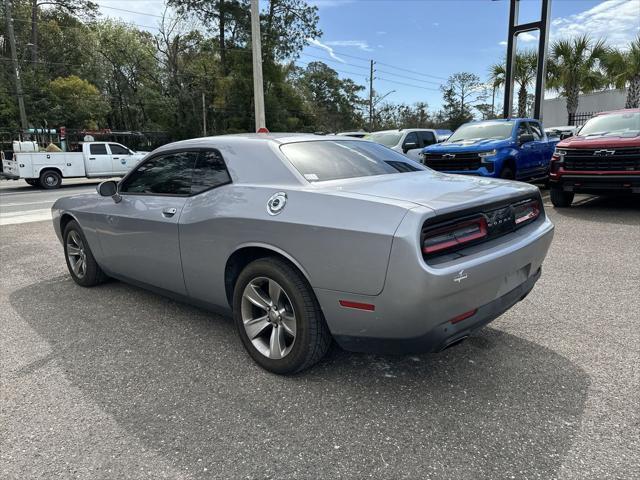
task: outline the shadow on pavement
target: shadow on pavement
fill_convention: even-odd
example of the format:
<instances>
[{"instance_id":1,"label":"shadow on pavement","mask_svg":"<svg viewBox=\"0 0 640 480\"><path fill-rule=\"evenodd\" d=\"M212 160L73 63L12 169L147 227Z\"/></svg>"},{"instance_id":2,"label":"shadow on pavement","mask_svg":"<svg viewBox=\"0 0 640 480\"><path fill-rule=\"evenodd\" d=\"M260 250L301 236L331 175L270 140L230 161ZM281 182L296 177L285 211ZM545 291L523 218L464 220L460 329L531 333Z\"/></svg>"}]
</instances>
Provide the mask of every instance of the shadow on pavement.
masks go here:
<instances>
[{"instance_id":1,"label":"shadow on pavement","mask_svg":"<svg viewBox=\"0 0 640 480\"><path fill-rule=\"evenodd\" d=\"M618 196L576 196L573 205L569 208L553 209L556 215L579 219L584 219L594 221L600 223L612 223L632 225L640 225L640 195L622 195Z\"/></svg>"},{"instance_id":2,"label":"shadow on pavement","mask_svg":"<svg viewBox=\"0 0 640 480\"><path fill-rule=\"evenodd\" d=\"M52 355L22 369L17 375L33 375L52 362L62 368L69 380L129 432L178 467L197 477L210 475L225 478L481 478L554 478L580 423L589 384L589 376L565 358L541 346L488 327L463 344L438 354L398 357L352 354L335 348L325 360L311 370L290 378L266 374L244 353L231 321L117 282L91 289L82 289L63 276L15 291L10 298L12 306L51 347Z\"/></svg>"}]
</instances>

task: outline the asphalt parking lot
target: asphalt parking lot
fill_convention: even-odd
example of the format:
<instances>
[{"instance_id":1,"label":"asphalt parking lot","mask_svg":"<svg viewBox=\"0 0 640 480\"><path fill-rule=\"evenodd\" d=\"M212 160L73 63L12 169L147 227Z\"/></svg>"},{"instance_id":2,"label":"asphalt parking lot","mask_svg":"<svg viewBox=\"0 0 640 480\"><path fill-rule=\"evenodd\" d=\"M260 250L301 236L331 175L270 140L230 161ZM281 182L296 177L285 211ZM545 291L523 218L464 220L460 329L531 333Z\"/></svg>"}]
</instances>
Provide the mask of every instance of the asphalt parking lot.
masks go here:
<instances>
[{"instance_id":1,"label":"asphalt parking lot","mask_svg":"<svg viewBox=\"0 0 640 480\"><path fill-rule=\"evenodd\" d=\"M468 341L438 354L400 357L353 354L335 348L317 367L291 378L266 374L245 354L229 320L115 281L89 290L75 285L67 274L61 247L48 220L0 225L0 292L1 346L0 477L8 479L43 478L219 478L550 479L639 479L640 473L640 198L600 199L583 196L573 208L557 212L547 204L547 211L556 224L556 235L538 285L526 299Z\"/></svg>"}]
</instances>

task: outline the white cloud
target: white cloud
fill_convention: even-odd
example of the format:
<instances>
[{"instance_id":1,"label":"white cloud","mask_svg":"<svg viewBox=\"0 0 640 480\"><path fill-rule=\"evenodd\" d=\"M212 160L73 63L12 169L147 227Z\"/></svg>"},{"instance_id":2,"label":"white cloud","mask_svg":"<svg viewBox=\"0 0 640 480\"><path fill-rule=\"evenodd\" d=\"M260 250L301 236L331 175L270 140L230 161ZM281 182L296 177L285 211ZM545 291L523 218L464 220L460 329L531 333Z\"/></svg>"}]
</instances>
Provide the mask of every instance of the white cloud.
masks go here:
<instances>
[{"instance_id":1,"label":"white cloud","mask_svg":"<svg viewBox=\"0 0 640 480\"><path fill-rule=\"evenodd\" d=\"M376 34L379 35L385 35L388 33L385 31L377 31Z\"/></svg>"},{"instance_id":2,"label":"white cloud","mask_svg":"<svg viewBox=\"0 0 640 480\"><path fill-rule=\"evenodd\" d=\"M324 43L328 46L349 47L356 48L368 52L373 51L369 45L366 41L360 40L338 40L336 41L328 41Z\"/></svg>"},{"instance_id":3,"label":"white cloud","mask_svg":"<svg viewBox=\"0 0 640 480\"><path fill-rule=\"evenodd\" d=\"M434 22L431 24L435 27L439 27L440 25L440 23L438 22Z\"/></svg>"},{"instance_id":4,"label":"white cloud","mask_svg":"<svg viewBox=\"0 0 640 480\"><path fill-rule=\"evenodd\" d=\"M312 45L314 45L324 50L328 53L330 57L340 62L345 63L346 63L343 59L339 57L335 54L334 49L318 40L310 38L306 40Z\"/></svg>"},{"instance_id":5,"label":"white cloud","mask_svg":"<svg viewBox=\"0 0 640 480\"><path fill-rule=\"evenodd\" d=\"M607 40L608 45L618 47L625 47L636 37L640 20L640 2L636 0L607 0L583 12L565 17L553 19L550 32L552 40L565 39L587 34L596 39L602 38Z\"/></svg>"},{"instance_id":6,"label":"white cloud","mask_svg":"<svg viewBox=\"0 0 640 480\"><path fill-rule=\"evenodd\" d=\"M538 32L533 33L529 32L524 32L518 35L518 40L527 43L531 42L536 41L538 40L539 36Z\"/></svg>"},{"instance_id":7,"label":"white cloud","mask_svg":"<svg viewBox=\"0 0 640 480\"><path fill-rule=\"evenodd\" d=\"M507 46L508 44L508 42L506 41L503 41L499 42L499 45L503 46Z\"/></svg>"}]
</instances>

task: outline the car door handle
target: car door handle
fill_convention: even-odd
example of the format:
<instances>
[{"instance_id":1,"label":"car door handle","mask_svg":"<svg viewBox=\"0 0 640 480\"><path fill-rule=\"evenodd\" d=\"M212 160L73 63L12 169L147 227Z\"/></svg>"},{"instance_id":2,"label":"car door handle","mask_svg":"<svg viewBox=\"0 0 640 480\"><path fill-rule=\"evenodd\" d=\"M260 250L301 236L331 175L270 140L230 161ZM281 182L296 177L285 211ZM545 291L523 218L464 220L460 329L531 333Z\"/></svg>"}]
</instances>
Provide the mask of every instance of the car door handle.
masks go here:
<instances>
[{"instance_id":1,"label":"car door handle","mask_svg":"<svg viewBox=\"0 0 640 480\"><path fill-rule=\"evenodd\" d=\"M177 208L173 207L169 208L165 208L162 212L163 216L167 217L171 217L175 215L177 211Z\"/></svg>"},{"instance_id":2,"label":"car door handle","mask_svg":"<svg viewBox=\"0 0 640 480\"><path fill-rule=\"evenodd\" d=\"M97 158L93 157L89 157L89 160L94 160Z\"/></svg>"},{"instance_id":3,"label":"car door handle","mask_svg":"<svg viewBox=\"0 0 640 480\"><path fill-rule=\"evenodd\" d=\"M113 157L114 160L119 160L119 157Z\"/></svg>"}]
</instances>

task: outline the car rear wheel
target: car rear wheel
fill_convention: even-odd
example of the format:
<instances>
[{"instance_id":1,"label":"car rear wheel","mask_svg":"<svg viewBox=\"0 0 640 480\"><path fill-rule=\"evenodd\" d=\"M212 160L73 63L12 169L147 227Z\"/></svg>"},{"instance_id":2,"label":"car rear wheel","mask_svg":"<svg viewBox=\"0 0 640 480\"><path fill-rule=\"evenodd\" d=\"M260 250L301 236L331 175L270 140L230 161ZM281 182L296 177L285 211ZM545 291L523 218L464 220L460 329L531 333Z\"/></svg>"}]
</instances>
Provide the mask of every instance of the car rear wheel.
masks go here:
<instances>
[{"instance_id":1,"label":"car rear wheel","mask_svg":"<svg viewBox=\"0 0 640 480\"><path fill-rule=\"evenodd\" d=\"M550 197L553 205L557 208L563 208L570 207L573 201L574 197L574 192L566 192L560 188L556 187L551 187L550 193Z\"/></svg>"},{"instance_id":2,"label":"car rear wheel","mask_svg":"<svg viewBox=\"0 0 640 480\"><path fill-rule=\"evenodd\" d=\"M64 253L69 272L76 283L84 287L91 287L103 283L107 278L95 260L84 235L80 227L76 221L70 221L66 226L64 230L63 237Z\"/></svg>"},{"instance_id":3,"label":"car rear wheel","mask_svg":"<svg viewBox=\"0 0 640 480\"><path fill-rule=\"evenodd\" d=\"M47 189L54 189L59 188L62 182L62 177L57 171L53 170L47 170L42 172L39 178L39 183L42 188Z\"/></svg>"},{"instance_id":4,"label":"car rear wheel","mask_svg":"<svg viewBox=\"0 0 640 480\"><path fill-rule=\"evenodd\" d=\"M27 179L25 179L25 182L31 186L38 187L39 185L39 179L31 178Z\"/></svg>"},{"instance_id":5,"label":"car rear wheel","mask_svg":"<svg viewBox=\"0 0 640 480\"><path fill-rule=\"evenodd\" d=\"M279 258L262 258L251 263L240 273L235 286L233 300L234 320L243 345L253 359L263 368L276 374L289 374L298 372L311 366L317 362L325 355L331 344L331 336L316 298L306 280L297 269Z\"/></svg>"}]
</instances>

